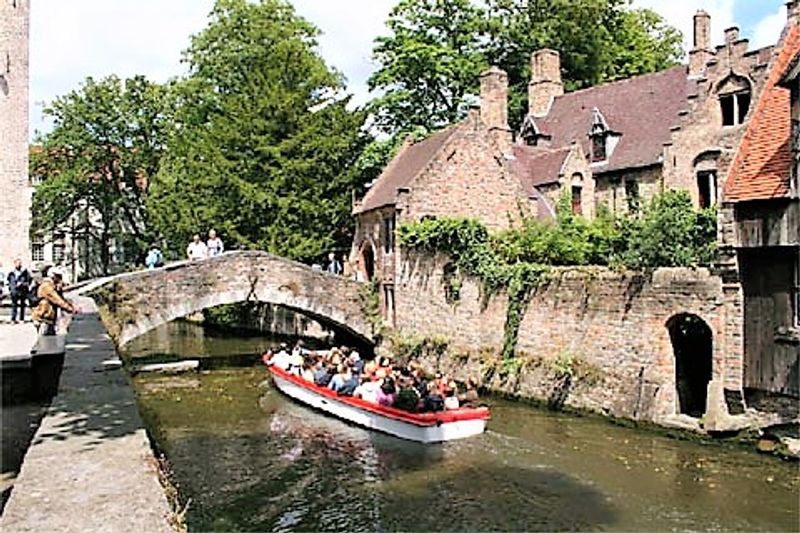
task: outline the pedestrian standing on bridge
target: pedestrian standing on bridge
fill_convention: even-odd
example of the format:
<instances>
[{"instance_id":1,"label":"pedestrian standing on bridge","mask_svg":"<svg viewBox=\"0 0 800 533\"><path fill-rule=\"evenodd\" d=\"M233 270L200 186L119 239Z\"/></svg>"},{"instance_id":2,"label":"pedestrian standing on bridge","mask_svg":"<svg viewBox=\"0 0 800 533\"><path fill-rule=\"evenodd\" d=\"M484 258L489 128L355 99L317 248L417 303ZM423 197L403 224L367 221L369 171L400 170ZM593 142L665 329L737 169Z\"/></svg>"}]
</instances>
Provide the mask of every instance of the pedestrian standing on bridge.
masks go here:
<instances>
[{"instance_id":1,"label":"pedestrian standing on bridge","mask_svg":"<svg viewBox=\"0 0 800 533\"><path fill-rule=\"evenodd\" d=\"M37 306L32 312L32 317L40 335L56 335L56 326L59 311L74 314L80 311L72 302L65 299L62 295L64 285L63 278L63 272L55 267L50 267L43 271L45 276L40 283L37 294L40 300ZM68 321L60 321L59 333L67 329Z\"/></svg>"},{"instance_id":2,"label":"pedestrian standing on bridge","mask_svg":"<svg viewBox=\"0 0 800 533\"><path fill-rule=\"evenodd\" d=\"M187 248L187 255L190 260L197 260L206 259L208 256L208 249L206 245L200 238L199 234L195 234L192 239Z\"/></svg>"},{"instance_id":3,"label":"pedestrian standing on bridge","mask_svg":"<svg viewBox=\"0 0 800 533\"><path fill-rule=\"evenodd\" d=\"M12 303L11 320L14 323L19 322L24 322L25 316L25 309L29 290L32 278L27 269L23 268L21 259L17 258L14 262L14 268L8 275L7 279Z\"/></svg>"},{"instance_id":4,"label":"pedestrian standing on bridge","mask_svg":"<svg viewBox=\"0 0 800 533\"><path fill-rule=\"evenodd\" d=\"M216 231L213 228L209 230L207 243L208 257L215 257L221 255L224 251L224 245L221 239L217 235Z\"/></svg>"},{"instance_id":5,"label":"pedestrian standing on bridge","mask_svg":"<svg viewBox=\"0 0 800 533\"><path fill-rule=\"evenodd\" d=\"M333 274L337 275L341 275L343 271L342 265L336 257L334 252L330 252L328 255L328 260L329 262L327 268L327 272Z\"/></svg>"}]
</instances>

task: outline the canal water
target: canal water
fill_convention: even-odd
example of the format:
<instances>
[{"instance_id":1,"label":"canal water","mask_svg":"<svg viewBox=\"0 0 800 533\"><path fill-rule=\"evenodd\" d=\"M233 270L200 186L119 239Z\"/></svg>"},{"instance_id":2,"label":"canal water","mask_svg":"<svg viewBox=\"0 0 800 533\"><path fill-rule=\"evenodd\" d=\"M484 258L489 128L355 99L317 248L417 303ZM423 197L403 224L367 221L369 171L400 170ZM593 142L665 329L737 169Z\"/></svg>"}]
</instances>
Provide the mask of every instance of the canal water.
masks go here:
<instances>
[{"instance_id":1,"label":"canal water","mask_svg":"<svg viewBox=\"0 0 800 533\"><path fill-rule=\"evenodd\" d=\"M492 417L486 434L461 441L426 446L363 430L317 413L287 399L271 385L264 369L235 356L232 366L213 365L213 369L178 377L137 374L134 379L141 409L154 439L170 461L182 499L189 502L187 523L190 530L248 531L333 530L347 531L444 530L799 531L799 465L720 443L680 440L641 430L616 426L597 418L569 416L503 400L492 400ZM205 331L198 325L174 322L137 339L127 347L127 357L209 357L219 360L226 354L256 354L272 341L261 338L232 338Z\"/></svg>"}]
</instances>

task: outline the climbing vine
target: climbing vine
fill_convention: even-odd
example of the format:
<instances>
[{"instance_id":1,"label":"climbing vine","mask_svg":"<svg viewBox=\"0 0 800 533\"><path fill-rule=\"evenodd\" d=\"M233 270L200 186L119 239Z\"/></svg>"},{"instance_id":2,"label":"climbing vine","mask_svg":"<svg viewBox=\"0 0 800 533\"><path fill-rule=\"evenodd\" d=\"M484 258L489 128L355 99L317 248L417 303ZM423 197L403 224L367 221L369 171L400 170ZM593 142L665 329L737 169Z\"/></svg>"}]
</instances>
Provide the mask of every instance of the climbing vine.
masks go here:
<instances>
[{"instance_id":1,"label":"climbing vine","mask_svg":"<svg viewBox=\"0 0 800 533\"><path fill-rule=\"evenodd\" d=\"M505 290L508 298L502 355L504 360L514 357L520 324L532 291L547 281L553 265L604 265L638 269L665 266L692 266L712 263L716 256L716 217L713 209L695 210L687 191L668 191L654 197L650 204L627 215L615 216L601 208L594 219L588 220L572 213L569 197L565 196L558 202L556 223L545 223L533 218L524 218L519 226L496 234L490 234L487 228L477 220L458 218L429 219L400 225L397 229L398 242L408 249L431 253L447 253L453 261L446 266L443 276L445 294L449 303L458 303L461 287L461 273L478 279L485 299L498 290Z\"/></svg>"}]
</instances>

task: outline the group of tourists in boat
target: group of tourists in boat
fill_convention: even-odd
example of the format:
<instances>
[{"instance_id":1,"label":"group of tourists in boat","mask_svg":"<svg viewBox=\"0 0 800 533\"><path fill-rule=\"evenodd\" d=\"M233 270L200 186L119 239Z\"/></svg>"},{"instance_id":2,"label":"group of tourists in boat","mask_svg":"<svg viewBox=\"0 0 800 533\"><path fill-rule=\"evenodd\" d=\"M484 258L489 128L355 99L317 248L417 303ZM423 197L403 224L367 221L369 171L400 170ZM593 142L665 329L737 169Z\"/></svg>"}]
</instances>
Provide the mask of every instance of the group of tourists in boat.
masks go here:
<instances>
[{"instance_id":1,"label":"group of tourists in boat","mask_svg":"<svg viewBox=\"0 0 800 533\"><path fill-rule=\"evenodd\" d=\"M329 389L338 395L359 398L364 401L386 407L391 407L412 413L435 412L477 406L479 400L477 382L473 377L460 389L451 376L436 373L429 375L418 360L413 360L404 365L392 362L387 356L365 361L357 351L344 346L321 350L307 350L302 341L298 341L292 349L285 343L274 350L267 351L263 357L264 362L315 385Z\"/></svg>"}]
</instances>

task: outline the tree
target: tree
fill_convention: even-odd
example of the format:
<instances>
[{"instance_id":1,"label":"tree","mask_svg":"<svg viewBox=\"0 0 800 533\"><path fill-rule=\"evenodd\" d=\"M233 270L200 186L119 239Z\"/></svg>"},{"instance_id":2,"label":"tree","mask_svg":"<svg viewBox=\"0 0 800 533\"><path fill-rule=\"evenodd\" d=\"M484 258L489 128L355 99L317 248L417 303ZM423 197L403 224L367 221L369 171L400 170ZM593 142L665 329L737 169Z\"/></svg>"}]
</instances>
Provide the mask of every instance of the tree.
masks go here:
<instances>
[{"instance_id":1,"label":"tree","mask_svg":"<svg viewBox=\"0 0 800 533\"><path fill-rule=\"evenodd\" d=\"M144 198L147 185L158 170L169 120L164 111L164 89L140 76L125 80L112 76L97 81L88 77L80 88L56 99L44 112L54 121L54 130L34 141L42 147L33 153L30 172L42 180L33 197L34 233L69 233L87 249L98 253L86 253L102 274L108 274L111 264L110 252L112 243L126 251L126 255L137 259L150 237ZM85 266L94 271L92 264Z\"/></svg>"},{"instance_id":2,"label":"tree","mask_svg":"<svg viewBox=\"0 0 800 533\"><path fill-rule=\"evenodd\" d=\"M403 0L392 10L386 24L392 35L377 38L373 56L379 66L368 80L370 90L379 89L384 93L372 102L378 126L389 133L406 132L420 126L432 131L460 117L462 97L466 94L477 90L479 73L488 65L481 48L481 37L484 33L484 11L469 0Z\"/></svg>"},{"instance_id":3,"label":"tree","mask_svg":"<svg viewBox=\"0 0 800 533\"><path fill-rule=\"evenodd\" d=\"M404 0L390 14L386 25L393 35L377 38L374 56L380 67L370 79L370 89L381 89L384 93L373 102L381 127L390 134L402 131L415 124L421 124L431 129L460 118L458 105L466 94L477 92L479 73L489 64L498 65L508 73L510 88L509 118L513 129L520 125L527 110L527 87L530 76L530 56L533 51L547 47L561 52L563 81L567 90L574 90L613 80L664 69L677 63L682 58L681 33L666 24L658 14L648 9L631 9L629 0L457 0Z\"/></svg>"},{"instance_id":4,"label":"tree","mask_svg":"<svg viewBox=\"0 0 800 533\"><path fill-rule=\"evenodd\" d=\"M189 76L175 84L176 126L164 164L149 194L148 209L172 251L181 254L190 235L213 226L235 247L264 249L288 257L305 260L317 258L328 249L345 246L350 237L350 194L359 182L352 166L368 138L361 131L365 113L348 109L341 76L327 66L316 50L318 29L296 15L290 5L280 0L264 0L254 3L243 0L217 0L208 26L193 39L184 57L190 68Z\"/></svg>"}]
</instances>

